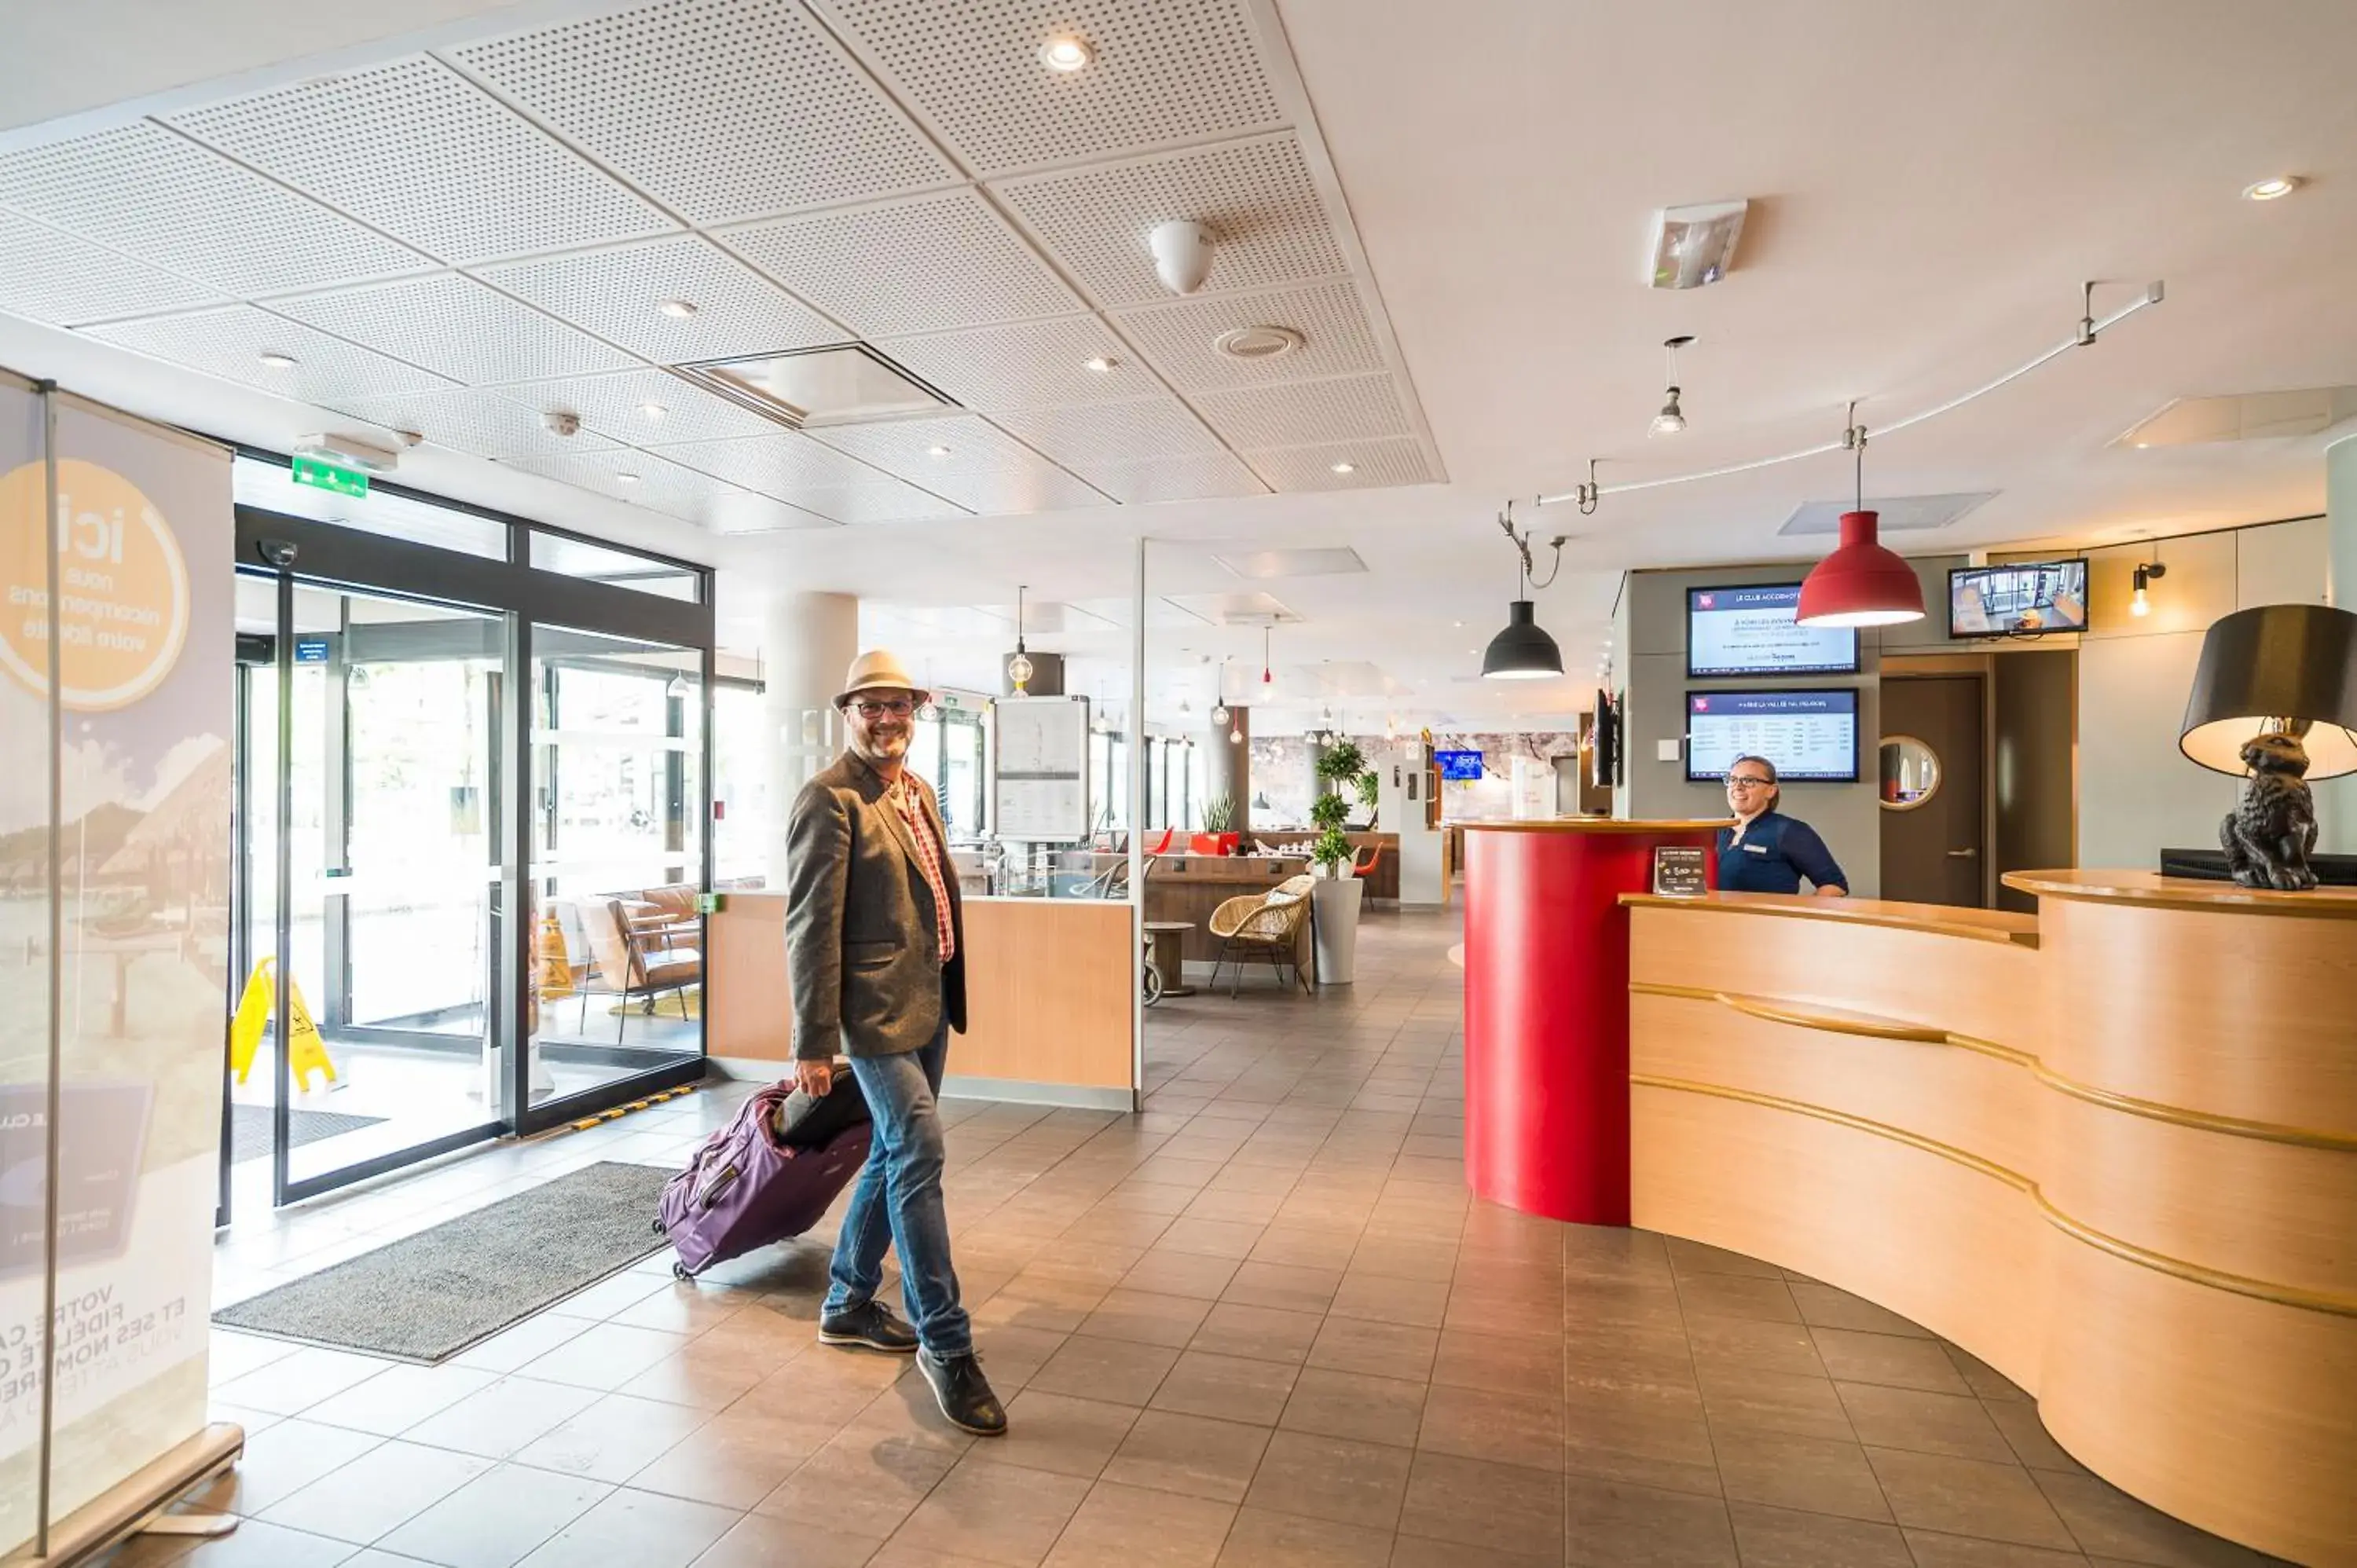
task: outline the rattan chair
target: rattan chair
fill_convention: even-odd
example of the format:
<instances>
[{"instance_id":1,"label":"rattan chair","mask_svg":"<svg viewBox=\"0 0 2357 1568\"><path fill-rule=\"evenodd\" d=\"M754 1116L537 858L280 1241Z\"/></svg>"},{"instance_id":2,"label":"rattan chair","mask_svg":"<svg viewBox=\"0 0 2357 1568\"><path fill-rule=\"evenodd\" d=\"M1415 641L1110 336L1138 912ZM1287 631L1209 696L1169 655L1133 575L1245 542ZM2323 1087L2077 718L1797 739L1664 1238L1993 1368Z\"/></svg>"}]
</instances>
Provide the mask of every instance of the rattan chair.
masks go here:
<instances>
[{"instance_id":1,"label":"rattan chair","mask_svg":"<svg viewBox=\"0 0 2357 1568\"><path fill-rule=\"evenodd\" d=\"M1221 942L1211 983L1215 988L1219 969L1233 955L1238 966L1231 986L1232 998L1239 994L1243 963L1254 954L1268 960L1283 983L1286 965L1291 967L1293 981L1308 992L1311 985L1297 956L1300 927L1309 915L1312 877L1303 874L1287 879L1264 894L1242 896L1225 900L1214 910L1207 928Z\"/></svg>"}]
</instances>

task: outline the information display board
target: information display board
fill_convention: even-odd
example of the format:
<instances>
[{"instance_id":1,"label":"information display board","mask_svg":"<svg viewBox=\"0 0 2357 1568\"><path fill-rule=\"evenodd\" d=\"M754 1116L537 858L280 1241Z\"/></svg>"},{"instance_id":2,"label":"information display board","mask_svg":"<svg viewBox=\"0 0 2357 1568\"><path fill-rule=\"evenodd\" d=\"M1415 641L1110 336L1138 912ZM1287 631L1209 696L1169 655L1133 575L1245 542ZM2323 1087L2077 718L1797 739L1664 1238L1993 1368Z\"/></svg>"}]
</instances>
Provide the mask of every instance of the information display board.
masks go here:
<instances>
[{"instance_id":1,"label":"information display board","mask_svg":"<svg viewBox=\"0 0 2357 1568\"><path fill-rule=\"evenodd\" d=\"M1689 781L1722 780L1737 757L1748 755L1765 757L1776 767L1781 782L1853 781L1858 779L1858 700L1855 688L1771 692L1691 691L1687 693L1686 778Z\"/></svg>"},{"instance_id":2,"label":"information display board","mask_svg":"<svg viewBox=\"0 0 2357 1568\"><path fill-rule=\"evenodd\" d=\"M1442 779L1450 781L1476 781L1483 777L1483 754L1479 750L1437 750L1431 755Z\"/></svg>"},{"instance_id":3,"label":"information display board","mask_svg":"<svg viewBox=\"0 0 2357 1568\"><path fill-rule=\"evenodd\" d=\"M994 817L997 838L1009 842L1069 843L1086 840L1090 832L1088 700L1083 696L1000 697L994 705Z\"/></svg>"},{"instance_id":4,"label":"information display board","mask_svg":"<svg viewBox=\"0 0 2357 1568\"><path fill-rule=\"evenodd\" d=\"M1859 639L1856 628L1802 628L1796 621L1801 585L1797 583L1688 588L1687 674L1694 677L1853 673L1859 670Z\"/></svg>"}]
</instances>

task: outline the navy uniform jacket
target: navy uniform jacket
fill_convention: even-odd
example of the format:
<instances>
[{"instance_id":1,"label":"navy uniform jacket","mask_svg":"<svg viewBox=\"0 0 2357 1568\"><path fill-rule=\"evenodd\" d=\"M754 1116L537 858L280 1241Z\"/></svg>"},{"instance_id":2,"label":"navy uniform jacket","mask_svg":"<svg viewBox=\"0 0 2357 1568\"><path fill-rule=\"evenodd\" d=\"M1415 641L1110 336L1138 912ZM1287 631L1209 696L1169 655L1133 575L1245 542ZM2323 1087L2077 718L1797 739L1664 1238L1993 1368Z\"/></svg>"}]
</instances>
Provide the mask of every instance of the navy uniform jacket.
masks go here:
<instances>
[{"instance_id":1,"label":"navy uniform jacket","mask_svg":"<svg viewBox=\"0 0 2357 1568\"><path fill-rule=\"evenodd\" d=\"M1848 890L1847 879L1817 832L1806 823L1771 810L1752 820L1738 844L1733 829L1720 829L1717 837L1718 891L1798 894L1803 877L1818 888L1830 886Z\"/></svg>"}]
</instances>

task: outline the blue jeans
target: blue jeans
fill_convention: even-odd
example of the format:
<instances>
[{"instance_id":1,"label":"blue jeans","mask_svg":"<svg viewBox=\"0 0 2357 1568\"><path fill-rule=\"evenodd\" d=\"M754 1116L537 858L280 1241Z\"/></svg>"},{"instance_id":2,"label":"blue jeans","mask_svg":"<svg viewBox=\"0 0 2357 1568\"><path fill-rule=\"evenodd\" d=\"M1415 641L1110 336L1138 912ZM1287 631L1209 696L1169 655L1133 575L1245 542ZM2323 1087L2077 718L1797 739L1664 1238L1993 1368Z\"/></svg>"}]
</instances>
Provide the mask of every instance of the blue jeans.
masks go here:
<instances>
[{"instance_id":1,"label":"blue jeans","mask_svg":"<svg viewBox=\"0 0 2357 1568\"><path fill-rule=\"evenodd\" d=\"M938 1359L967 1354L972 1348L971 1328L954 1273L941 1182L945 1145L935 1101L946 1059L946 1023L930 1045L915 1052L851 1059L850 1065L875 1122L870 1149L838 1233L823 1313L828 1316L867 1303L880 1285L887 1244L898 1247L907 1315L925 1348Z\"/></svg>"}]
</instances>

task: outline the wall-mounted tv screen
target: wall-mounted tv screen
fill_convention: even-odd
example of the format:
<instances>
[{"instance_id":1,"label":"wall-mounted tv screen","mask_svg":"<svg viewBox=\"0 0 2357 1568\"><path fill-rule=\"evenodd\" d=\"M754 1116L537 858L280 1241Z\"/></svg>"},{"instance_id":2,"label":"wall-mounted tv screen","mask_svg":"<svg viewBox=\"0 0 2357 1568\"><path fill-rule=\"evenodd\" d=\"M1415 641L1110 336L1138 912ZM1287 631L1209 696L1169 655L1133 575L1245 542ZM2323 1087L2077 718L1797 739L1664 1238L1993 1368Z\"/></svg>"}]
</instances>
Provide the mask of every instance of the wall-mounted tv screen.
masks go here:
<instances>
[{"instance_id":1,"label":"wall-mounted tv screen","mask_svg":"<svg viewBox=\"0 0 2357 1568\"><path fill-rule=\"evenodd\" d=\"M1858 699L1855 688L1764 692L1691 691L1687 692L1686 779L1692 782L1722 780L1738 757L1761 756L1775 765L1781 782L1855 781L1858 779Z\"/></svg>"},{"instance_id":2,"label":"wall-mounted tv screen","mask_svg":"<svg viewBox=\"0 0 2357 1568\"><path fill-rule=\"evenodd\" d=\"M1693 677L1852 673L1859 670L1859 639L1856 628L1804 628L1796 623L1801 585L1794 583L1689 588L1687 592L1687 673Z\"/></svg>"},{"instance_id":3,"label":"wall-mounted tv screen","mask_svg":"<svg viewBox=\"0 0 2357 1568\"><path fill-rule=\"evenodd\" d=\"M2087 626L2087 566L2083 558L2051 562L1951 569L1949 575L1949 637L1963 639L2083 631Z\"/></svg>"},{"instance_id":4,"label":"wall-mounted tv screen","mask_svg":"<svg viewBox=\"0 0 2357 1568\"><path fill-rule=\"evenodd\" d=\"M1475 781L1483 778L1482 753L1478 750L1437 750L1431 754L1444 781Z\"/></svg>"}]
</instances>

